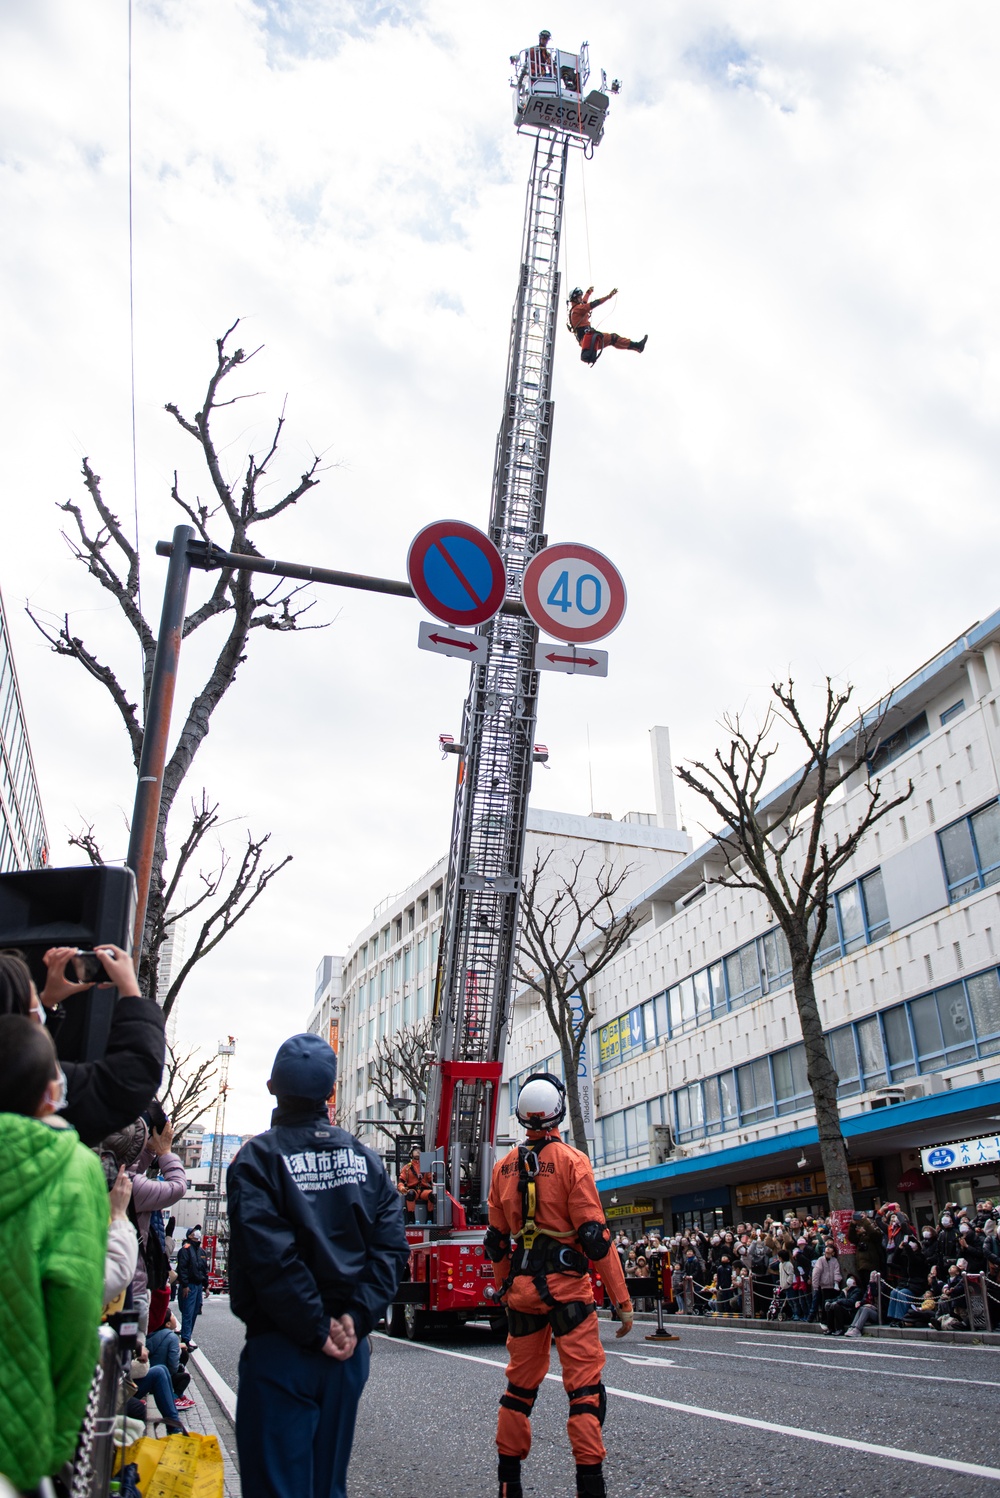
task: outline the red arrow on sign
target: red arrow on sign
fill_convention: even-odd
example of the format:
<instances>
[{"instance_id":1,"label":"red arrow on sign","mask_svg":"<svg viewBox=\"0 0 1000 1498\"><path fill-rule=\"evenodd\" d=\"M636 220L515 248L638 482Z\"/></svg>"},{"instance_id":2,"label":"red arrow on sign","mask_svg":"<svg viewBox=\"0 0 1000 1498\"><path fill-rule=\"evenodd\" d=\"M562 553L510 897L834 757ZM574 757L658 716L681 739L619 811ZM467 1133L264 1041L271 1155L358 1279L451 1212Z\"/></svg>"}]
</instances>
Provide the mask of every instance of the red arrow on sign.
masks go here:
<instances>
[{"instance_id":1,"label":"red arrow on sign","mask_svg":"<svg viewBox=\"0 0 1000 1498\"><path fill-rule=\"evenodd\" d=\"M475 642L460 639L453 637L447 637L434 633L427 636L429 640L436 644L447 644L473 652L478 648Z\"/></svg>"},{"instance_id":2,"label":"red arrow on sign","mask_svg":"<svg viewBox=\"0 0 1000 1498\"><path fill-rule=\"evenodd\" d=\"M565 663L595 667L598 663L596 659L576 656L567 656L550 653L544 658L553 663Z\"/></svg>"}]
</instances>

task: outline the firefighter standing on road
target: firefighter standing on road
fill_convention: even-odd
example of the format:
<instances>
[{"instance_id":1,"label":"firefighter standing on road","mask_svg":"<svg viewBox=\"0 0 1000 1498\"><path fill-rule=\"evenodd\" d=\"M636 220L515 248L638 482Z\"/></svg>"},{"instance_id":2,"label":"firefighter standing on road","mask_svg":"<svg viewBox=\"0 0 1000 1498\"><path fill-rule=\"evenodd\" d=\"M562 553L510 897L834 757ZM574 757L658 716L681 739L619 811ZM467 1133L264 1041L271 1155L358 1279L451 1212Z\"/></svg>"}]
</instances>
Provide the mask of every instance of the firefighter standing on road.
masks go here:
<instances>
[{"instance_id":1,"label":"firefighter standing on road","mask_svg":"<svg viewBox=\"0 0 1000 1498\"><path fill-rule=\"evenodd\" d=\"M411 1158L398 1179L398 1190L404 1198L404 1208L408 1218L415 1219L415 1210L418 1203L425 1205L429 1214L433 1213L436 1201L430 1173L420 1171L420 1150L415 1146L411 1151Z\"/></svg>"},{"instance_id":2,"label":"firefighter standing on road","mask_svg":"<svg viewBox=\"0 0 1000 1498\"><path fill-rule=\"evenodd\" d=\"M505 1299L509 1324L507 1390L501 1400L497 1430L499 1498L522 1498L520 1464L531 1446L530 1416L540 1385L548 1371L551 1341L554 1334L570 1405L567 1429L576 1464L577 1498L604 1498L603 1460L606 1454L601 1432L607 1399L600 1377L605 1361L589 1273L589 1261L596 1261L621 1321L618 1338L630 1332L634 1316L619 1258L613 1251L589 1158L562 1141L557 1130L566 1113L566 1092L561 1080L545 1073L528 1078L517 1099L517 1117L527 1131L527 1142L509 1152L494 1168L489 1198L489 1226L485 1242L499 1292Z\"/></svg>"},{"instance_id":3,"label":"firefighter standing on road","mask_svg":"<svg viewBox=\"0 0 1000 1498\"><path fill-rule=\"evenodd\" d=\"M594 330L591 326L591 317L593 310L610 300L618 292L615 287L606 296L590 300L594 287L589 287L586 292L578 288L572 290L569 297L569 325L581 347L581 357L584 362L595 363L604 347L643 352L647 342L648 334L636 342L616 333Z\"/></svg>"}]
</instances>

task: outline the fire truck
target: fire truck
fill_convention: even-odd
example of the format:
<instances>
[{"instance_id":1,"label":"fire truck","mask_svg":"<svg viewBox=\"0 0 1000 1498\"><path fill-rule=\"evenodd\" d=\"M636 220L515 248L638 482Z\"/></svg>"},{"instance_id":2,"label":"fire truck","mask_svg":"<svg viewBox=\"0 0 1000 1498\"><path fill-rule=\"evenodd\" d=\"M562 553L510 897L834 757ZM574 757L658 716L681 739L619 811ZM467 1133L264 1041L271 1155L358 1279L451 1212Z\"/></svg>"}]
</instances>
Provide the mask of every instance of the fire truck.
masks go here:
<instances>
[{"instance_id":1,"label":"fire truck","mask_svg":"<svg viewBox=\"0 0 1000 1498\"><path fill-rule=\"evenodd\" d=\"M502 611L480 629L488 641L486 659L472 666L459 742L448 745L459 757L434 1008L435 1061L428 1090L420 1168L432 1176L436 1196L432 1222L409 1229L411 1269L388 1319L391 1334L419 1338L443 1323L487 1319L498 1333L505 1331L505 1314L493 1295L493 1272L483 1248L516 945L527 810L533 765L548 753L535 743L539 675L533 666L538 630L527 616ZM512 315L506 384L496 451L488 532L505 562L508 599L520 602L525 567L546 542L544 523L553 426L552 371L560 309L559 257L569 154L578 148L589 158L602 138L609 102L607 77L591 88L587 43L575 52L539 45L511 58L515 128L534 142L524 221L520 272ZM595 1291L600 1304L604 1294L595 1271Z\"/></svg>"}]
</instances>

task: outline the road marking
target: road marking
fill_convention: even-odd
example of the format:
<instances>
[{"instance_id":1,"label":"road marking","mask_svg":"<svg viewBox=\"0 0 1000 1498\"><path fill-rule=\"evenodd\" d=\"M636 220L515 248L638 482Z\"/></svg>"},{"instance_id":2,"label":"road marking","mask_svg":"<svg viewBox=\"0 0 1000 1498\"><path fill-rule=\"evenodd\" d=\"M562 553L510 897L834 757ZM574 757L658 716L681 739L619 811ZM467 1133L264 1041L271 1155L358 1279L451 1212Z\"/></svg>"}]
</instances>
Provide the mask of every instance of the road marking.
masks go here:
<instances>
[{"instance_id":1,"label":"road marking","mask_svg":"<svg viewBox=\"0 0 1000 1498\"><path fill-rule=\"evenodd\" d=\"M607 1395L691 1415L827 1445L958 1473L984 1477L1000 1481L1000 1468L986 1466L867 1442L854 1438L847 1438L686 1404L636 1392L606 1386ZM504 1362L421 1343L392 1339L400 1346L501 1369L507 1368ZM549 1373L545 1380L562 1384L560 1375ZM372 1333L378 1338L388 1340L383 1333Z\"/></svg>"},{"instance_id":2,"label":"road marking","mask_svg":"<svg viewBox=\"0 0 1000 1498\"><path fill-rule=\"evenodd\" d=\"M814 1350L845 1356L859 1356L923 1362L938 1362L942 1359L932 1356L895 1354L829 1345L821 1342ZM741 1345L770 1346L798 1351L803 1350L797 1343L782 1344L745 1339Z\"/></svg>"},{"instance_id":3,"label":"road marking","mask_svg":"<svg viewBox=\"0 0 1000 1498\"><path fill-rule=\"evenodd\" d=\"M1000 1388L1000 1382L939 1375L923 1375L901 1370L884 1370L867 1367L845 1365L836 1371L842 1371L936 1382L953 1382L972 1387L989 1387ZM759 1361L767 1363L779 1362L783 1366L799 1366L819 1368L826 1372L832 1371L830 1364L797 1359L775 1359L753 1354L744 1354L711 1349L689 1348L685 1349L689 1355L701 1355ZM605 1347L607 1355L624 1358L628 1362L671 1366L671 1360L654 1356L634 1357ZM692 1371L688 1364L688 1371Z\"/></svg>"},{"instance_id":4,"label":"road marking","mask_svg":"<svg viewBox=\"0 0 1000 1498\"><path fill-rule=\"evenodd\" d=\"M225 1410L231 1421L235 1423L236 1415L236 1395L200 1349L195 1349L190 1356L190 1360L208 1385L219 1402Z\"/></svg>"}]
</instances>

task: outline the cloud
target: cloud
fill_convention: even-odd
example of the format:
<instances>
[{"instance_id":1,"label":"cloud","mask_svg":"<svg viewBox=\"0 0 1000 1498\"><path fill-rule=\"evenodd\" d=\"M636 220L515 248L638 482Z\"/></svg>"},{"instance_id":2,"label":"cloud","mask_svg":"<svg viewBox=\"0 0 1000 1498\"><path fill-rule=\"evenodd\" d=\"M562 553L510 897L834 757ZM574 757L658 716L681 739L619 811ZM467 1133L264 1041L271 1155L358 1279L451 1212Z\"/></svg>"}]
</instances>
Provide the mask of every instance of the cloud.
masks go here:
<instances>
[{"instance_id":1,"label":"cloud","mask_svg":"<svg viewBox=\"0 0 1000 1498\"><path fill-rule=\"evenodd\" d=\"M895 4L817 12L785 0L733 10L712 0L641 1L616 14L585 0L542 17L557 36L590 37L593 66L625 80L594 161L570 160L562 283L621 288L602 325L651 340L643 357L610 351L591 372L561 330L547 532L605 549L625 573L630 600L605 683L553 677L542 684L539 730L553 757L533 790L539 805L588 810L591 771L601 810L652 805L646 728L669 722L677 757L710 753L722 712L758 696L785 669L810 682L843 671L868 701L996 603L999 259L988 205L997 199L996 19L971 32L944 14ZM61 500L81 498L80 459L90 455L115 510L142 538L146 617L156 620L164 571L152 548L177 522L168 497L175 468L186 496L207 492L195 446L162 409L199 410L219 334L239 315L244 347L264 346L238 387L262 395L227 412L218 429L228 475L264 444L288 395L280 485L323 452L324 483L260 542L274 555L398 578L412 534L445 513L486 523L531 145L511 130L507 57L538 31L535 9L425 0L424 5L142 1L133 10L133 184L137 487L132 485L125 17L118 7L53 1L4 14L0 53L0 293L4 328L0 396L8 416L1 569L50 828L64 858L64 830L94 820L109 848L123 851L134 776L127 744L93 684L50 655L18 611L22 597L70 620L137 687L137 650L59 540ZM181 1032L206 1043L237 1032L232 1121L242 1127L267 1116L261 1082L281 1036L304 1021L319 956L343 949L379 900L437 859L447 843L454 767L438 757L437 733L458 730L467 677L457 664L416 652L417 608L401 600L316 590L325 632L259 641L214 724L196 773L232 816L295 856L255 918L192 984L181 1011ZM185 645L180 693L192 692L209 663L205 643Z\"/></svg>"}]
</instances>

